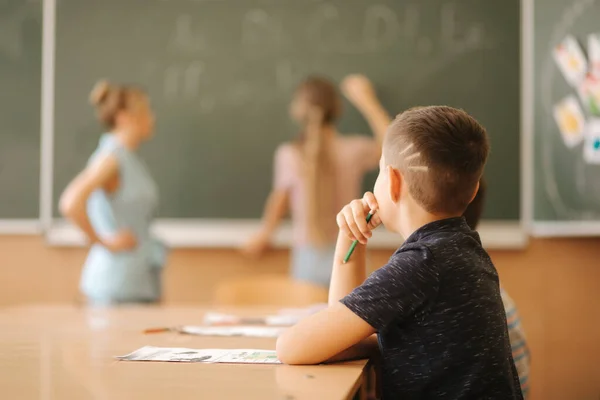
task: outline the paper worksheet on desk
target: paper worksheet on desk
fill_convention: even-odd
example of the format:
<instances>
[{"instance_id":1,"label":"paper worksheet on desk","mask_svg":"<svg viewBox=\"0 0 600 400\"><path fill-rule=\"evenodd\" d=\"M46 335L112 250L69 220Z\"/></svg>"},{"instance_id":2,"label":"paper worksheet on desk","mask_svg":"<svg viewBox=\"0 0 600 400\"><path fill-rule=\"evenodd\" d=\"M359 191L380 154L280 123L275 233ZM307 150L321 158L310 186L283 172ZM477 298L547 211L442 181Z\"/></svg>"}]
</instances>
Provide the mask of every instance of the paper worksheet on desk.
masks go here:
<instances>
[{"instance_id":1,"label":"paper worksheet on desk","mask_svg":"<svg viewBox=\"0 0 600 400\"><path fill-rule=\"evenodd\" d=\"M290 326L296 324L301 318L297 316L279 315L272 315L257 317L241 317L233 315L217 313L211 312L213 313L207 313L204 317L204 324L209 325L258 325L281 326Z\"/></svg>"},{"instance_id":2,"label":"paper worksheet on desk","mask_svg":"<svg viewBox=\"0 0 600 400\"><path fill-rule=\"evenodd\" d=\"M274 326L291 326L297 323L303 318L313 314L323 309L327 308L327 304L323 304L319 303L309 307L301 308L290 308L280 310L278 314L256 317L242 317L234 315L212 312L205 314L204 319L204 324L209 325L252 325L256 324Z\"/></svg>"},{"instance_id":3,"label":"paper worksheet on desk","mask_svg":"<svg viewBox=\"0 0 600 400\"><path fill-rule=\"evenodd\" d=\"M215 327L197 326L183 326L179 328L179 332L187 334L205 336L241 336L248 337L271 338L276 338L283 332L284 328L255 326L219 326Z\"/></svg>"},{"instance_id":4,"label":"paper worksheet on desk","mask_svg":"<svg viewBox=\"0 0 600 400\"><path fill-rule=\"evenodd\" d=\"M247 349L200 349L178 348L165 348L149 346L145 346L125 356L117 356L116 358L123 361L151 361L174 362L181 362L194 363L198 362L207 363L229 363L252 364L282 364L277 358L276 352L271 350Z\"/></svg>"}]
</instances>

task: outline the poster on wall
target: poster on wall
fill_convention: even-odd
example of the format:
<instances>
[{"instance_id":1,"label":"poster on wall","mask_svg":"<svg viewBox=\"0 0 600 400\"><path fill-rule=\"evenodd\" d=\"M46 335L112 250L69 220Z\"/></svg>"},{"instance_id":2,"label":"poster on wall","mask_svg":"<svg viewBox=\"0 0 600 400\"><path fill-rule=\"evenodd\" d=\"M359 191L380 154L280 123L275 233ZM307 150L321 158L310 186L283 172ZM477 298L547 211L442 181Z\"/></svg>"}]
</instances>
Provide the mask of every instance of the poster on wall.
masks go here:
<instances>
[{"instance_id":1,"label":"poster on wall","mask_svg":"<svg viewBox=\"0 0 600 400\"><path fill-rule=\"evenodd\" d=\"M553 49L553 58L567 83L574 89L578 96L569 95L553 106L553 115L562 137L564 145L573 150L583 143L583 158L586 163L593 164L600 164L600 95L600 34L594 33L587 36L587 58L577 38L572 35L568 35L558 44Z\"/></svg>"}]
</instances>

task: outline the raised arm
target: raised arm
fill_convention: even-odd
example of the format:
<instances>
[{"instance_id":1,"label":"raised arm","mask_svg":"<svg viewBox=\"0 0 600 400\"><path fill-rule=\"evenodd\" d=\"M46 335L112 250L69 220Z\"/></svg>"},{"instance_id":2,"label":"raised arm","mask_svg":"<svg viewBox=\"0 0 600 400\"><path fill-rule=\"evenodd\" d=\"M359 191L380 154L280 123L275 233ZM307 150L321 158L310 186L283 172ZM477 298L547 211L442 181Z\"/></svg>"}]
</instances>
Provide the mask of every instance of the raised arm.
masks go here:
<instances>
[{"instance_id":1,"label":"raised arm","mask_svg":"<svg viewBox=\"0 0 600 400\"><path fill-rule=\"evenodd\" d=\"M381 144L385 136L386 131L391 121L390 116L381 104L377 96L374 88L371 82L366 76L358 74L348 75L342 82L341 87L342 92L348 99L362 114L369 124L377 141Z\"/></svg>"}]
</instances>

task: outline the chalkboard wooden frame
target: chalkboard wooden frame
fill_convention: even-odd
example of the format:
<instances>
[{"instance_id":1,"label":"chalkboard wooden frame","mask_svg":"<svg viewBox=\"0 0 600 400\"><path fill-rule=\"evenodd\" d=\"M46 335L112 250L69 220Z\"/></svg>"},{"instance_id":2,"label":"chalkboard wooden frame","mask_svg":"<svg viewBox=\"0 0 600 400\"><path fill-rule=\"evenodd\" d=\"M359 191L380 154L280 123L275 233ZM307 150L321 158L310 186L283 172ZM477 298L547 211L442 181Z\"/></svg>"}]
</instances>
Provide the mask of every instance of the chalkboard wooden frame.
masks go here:
<instances>
[{"instance_id":1,"label":"chalkboard wooden frame","mask_svg":"<svg viewBox=\"0 0 600 400\"><path fill-rule=\"evenodd\" d=\"M76 228L62 220L55 220L52 215L53 182L54 104L54 89L56 0L43 0L43 18L42 105L42 119L41 184L40 220L48 243L57 246L85 246L85 237ZM171 247L231 248L240 246L259 226L259 220L234 220L176 219L167 220L159 219L153 230ZM530 217L529 208L531 192L528 188L531 176L531 165L527 161L531 154L532 118L531 114L530 94L527 85L522 85L521 92L521 182L521 206L520 221L483 221L480 230L483 242L487 248L502 249L517 249L525 247L528 241L526 230ZM523 35L521 53L531 49L528 34L532 32L532 21L533 0L521 0L522 13L521 24ZM384 231L375 235L370 244L371 248L396 248L403 239ZM288 247L291 243L291 231L289 225L284 225L280 230L275 241L275 247ZM531 74L530 56L521 57L521 81Z\"/></svg>"}]
</instances>

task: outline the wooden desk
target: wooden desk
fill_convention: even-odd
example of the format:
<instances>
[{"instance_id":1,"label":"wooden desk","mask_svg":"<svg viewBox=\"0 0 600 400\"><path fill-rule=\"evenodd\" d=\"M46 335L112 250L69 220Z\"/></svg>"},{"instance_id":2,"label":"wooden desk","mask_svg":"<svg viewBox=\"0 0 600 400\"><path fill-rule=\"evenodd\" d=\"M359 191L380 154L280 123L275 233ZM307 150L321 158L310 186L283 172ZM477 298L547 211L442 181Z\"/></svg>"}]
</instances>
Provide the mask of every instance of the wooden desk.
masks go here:
<instances>
[{"instance_id":1,"label":"wooden desk","mask_svg":"<svg viewBox=\"0 0 600 400\"><path fill-rule=\"evenodd\" d=\"M359 361L331 365L309 366L201 364L138 362L117 362L113 356L126 354L145 345L198 348L247 348L274 349L275 339L246 338L202 337L170 333L166 334L142 335L142 330L151 327L200 324L205 308L174 308L146 307L107 309L89 309L70 306L36 306L0 309L0 397L6 399L35 400L76 399L126 400L137 399L276 399L280 400L325 399L347 399L353 396L361 385L367 362ZM268 314L268 309L226 310L242 315Z\"/></svg>"}]
</instances>

